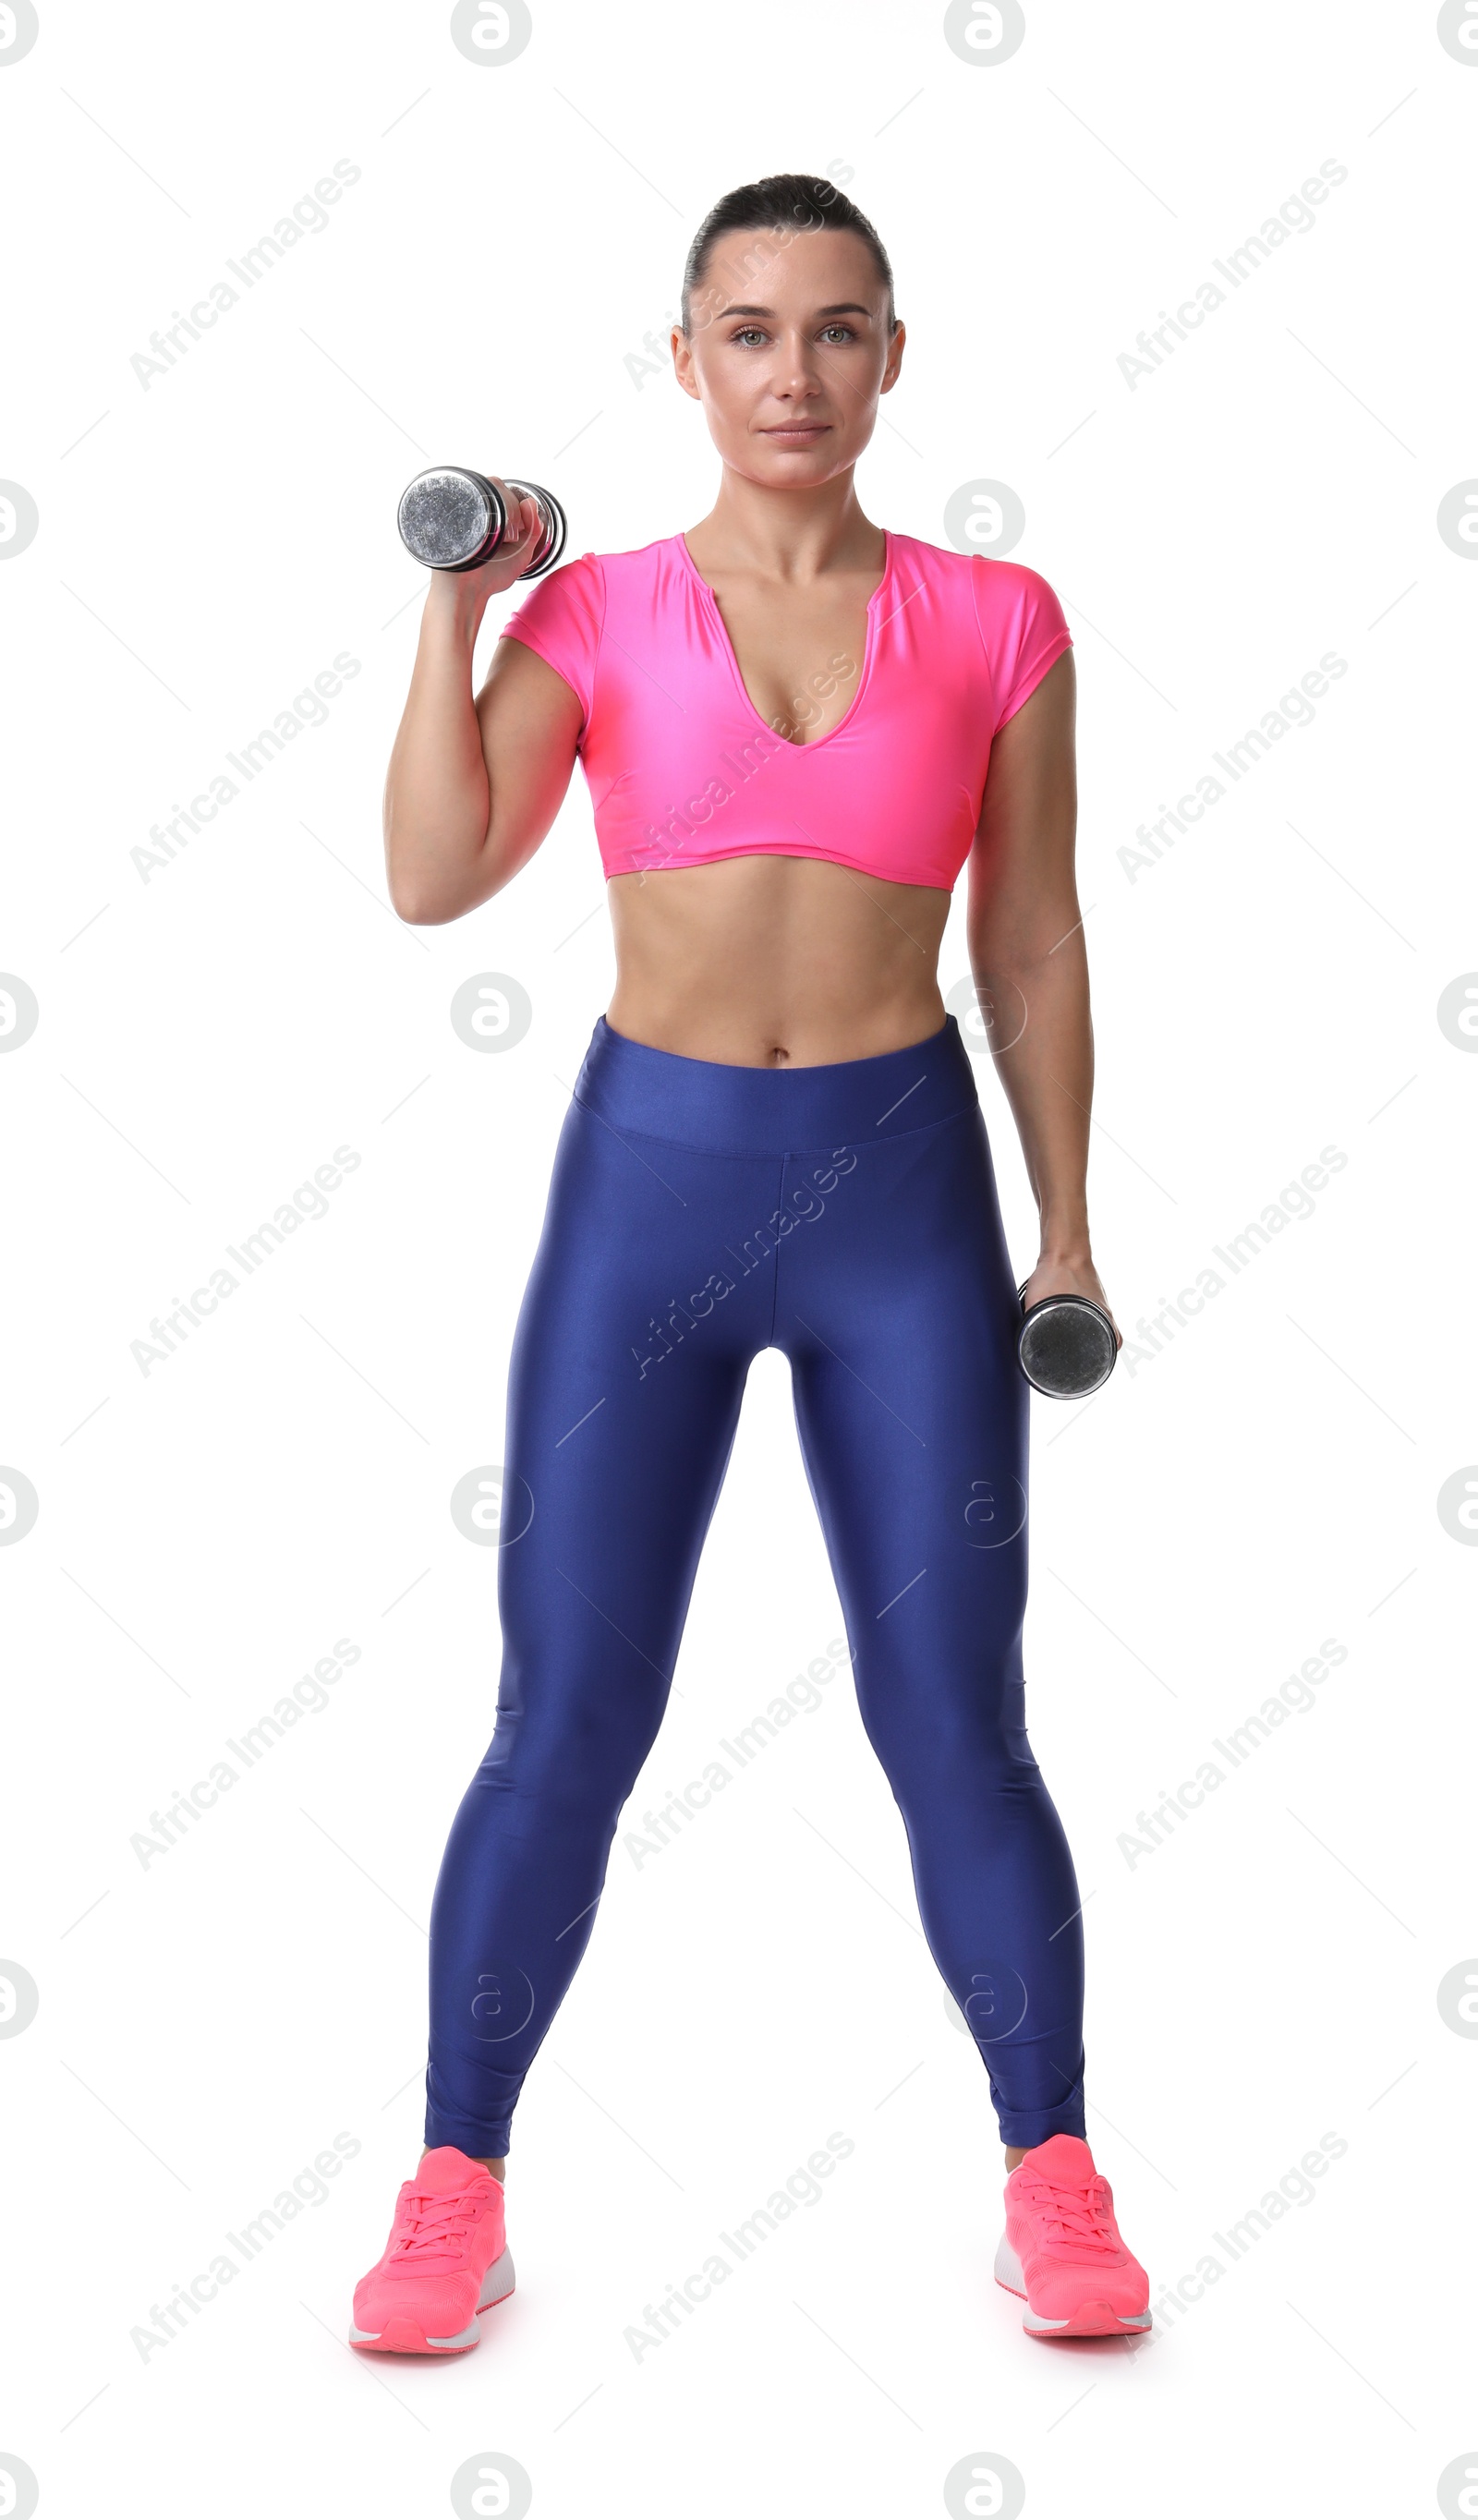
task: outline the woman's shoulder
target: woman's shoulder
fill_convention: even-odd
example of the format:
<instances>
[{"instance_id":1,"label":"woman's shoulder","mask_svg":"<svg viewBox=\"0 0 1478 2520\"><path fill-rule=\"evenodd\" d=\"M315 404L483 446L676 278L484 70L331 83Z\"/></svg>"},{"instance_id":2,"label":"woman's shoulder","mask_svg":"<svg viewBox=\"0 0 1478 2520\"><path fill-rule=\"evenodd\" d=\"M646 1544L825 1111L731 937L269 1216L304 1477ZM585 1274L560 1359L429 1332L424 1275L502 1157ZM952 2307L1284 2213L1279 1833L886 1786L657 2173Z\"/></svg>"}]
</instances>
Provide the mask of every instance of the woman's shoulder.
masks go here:
<instances>
[{"instance_id":1,"label":"woman's shoulder","mask_svg":"<svg viewBox=\"0 0 1478 2520\"><path fill-rule=\"evenodd\" d=\"M568 560L524 590L517 619L543 620L571 615L600 625L612 605L623 609L633 602L646 608L661 594L664 582L682 574L681 537L672 535L636 548L614 551L590 550Z\"/></svg>"},{"instance_id":2,"label":"woman's shoulder","mask_svg":"<svg viewBox=\"0 0 1478 2520\"><path fill-rule=\"evenodd\" d=\"M633 577L650 573L666 565L681 563L680 533L654 539L646 545L615 551L586 551L554 574L564 575L571 569L579 569L596 578Z\"/></svg>"},{"instance_id":3,"label":"woman's shoulder","mask_svg":"<svg viewBox=\"0 0 1478 2520\"><path fill-rule=\"evenodd\" d=\"M1027 564L980 551L963 552L889 529L895 550L924 575L972 594L977 606L1009 604L1021 596L1050 586L1048 580Z\"/></svg>"},{"instance_id":4,"label":"woman's shoulder","mask_svg":"<svg viewBox=\"0 0 1478 2520\"><path fill-rule=\"evenodd\" d=\"M575 685L590 707L597 659L605 643L608 623L627 629L650 620L666 600L666 585L683 568L678 537L673 536L631 550L612 552L587 551L518 588L520 602L502 625L502 633L531 646Z\"/></svg>"}]
</instances>

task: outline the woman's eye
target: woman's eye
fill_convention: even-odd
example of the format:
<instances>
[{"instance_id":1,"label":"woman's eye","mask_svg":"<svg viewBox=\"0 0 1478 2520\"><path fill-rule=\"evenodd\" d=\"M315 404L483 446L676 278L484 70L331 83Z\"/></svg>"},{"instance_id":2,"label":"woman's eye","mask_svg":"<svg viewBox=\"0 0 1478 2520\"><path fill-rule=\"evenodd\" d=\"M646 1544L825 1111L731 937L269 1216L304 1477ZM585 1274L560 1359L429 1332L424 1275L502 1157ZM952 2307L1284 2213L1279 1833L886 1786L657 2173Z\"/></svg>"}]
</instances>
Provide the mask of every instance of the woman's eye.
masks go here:
<instances>
[{"instance_id":1,"label":"woman's eye","mask_svg":"<svg viewBox=\"0 0 1478 2520\"><path fill-rule=\"evenodd\" d=\"M759 328L752 326L740 327L734 337L736 341L744 345L762 340L765 337Z\"/></svg>"},{"instance_id":2,"label":"woman's eye","mask_svg":"<svg viewBox=\"0 0 1478 2520\"><path fill-rule=\"evenodd\" d=\"M851 339L856 338L852 328L846 324L836 323L824 328L824 338L830 339Z\"/></svg>"}]
</instances>

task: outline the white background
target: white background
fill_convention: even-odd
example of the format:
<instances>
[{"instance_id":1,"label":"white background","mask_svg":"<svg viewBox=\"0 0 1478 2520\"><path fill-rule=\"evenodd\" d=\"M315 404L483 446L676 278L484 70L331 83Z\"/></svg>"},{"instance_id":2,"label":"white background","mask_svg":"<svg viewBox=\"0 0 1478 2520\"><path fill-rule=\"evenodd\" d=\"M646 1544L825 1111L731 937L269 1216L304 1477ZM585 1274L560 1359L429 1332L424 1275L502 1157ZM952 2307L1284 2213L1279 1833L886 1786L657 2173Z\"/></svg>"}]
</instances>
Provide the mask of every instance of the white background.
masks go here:
<instances>
[{"instance_id":1,"label":"white background","mask_svg":"<svg viewBox=\"0 0 1478 2520\"><path fill-rule=\"evenodd\" d=\"M1475 472L1470 279L1477 57L1455 59L1426 5L1035 6L1010 61L963 60L933 7L536 3L520 58L466 59L440 6L112 10L78 0L0 73L11 372L0 471L34 498L40 530L0 571L9 790L4 964L37 998L35 1033L4 1059L10 1348L0 1453L37 1491L36 1526L0 1554L8 1634L2 1955L36 1981L37 2017L0 2048L6 2109L3 2452L35 2472L44 2511L440 2512L466 2459L506 2454L532 2478L536 2513L935 2512L962 2458L1009 2460L1033 2513L1438 2508L1438 2476L1471 2447L1472 2043L1441 2018L1438 1984L1478 1950L1471 1876L1471 1552L1439 1522L1438 1489L1478 1455L1469 1364L1473 1059L1437 1023L1441 991L1476 965L1467 762L1477 569L1437 533L1439 501ZM842 1674L682 1837L639 1870L618 1838L591 1950L525 2086L508 2181L517 2292L457 2365L367 2364L344 2345L350 2299L420 2146L427 1908L447 1825L493 1729L496 1558L452 1524L454 1482L502 1455L505 1364L568 1087L613 976L584 782L513 889L452 927L411 932L386 907L379 799L413 657L424 578L394 534L400 487L432 460L533 473L566 500L573 552L630 548L700 518L717 479L699 410L641 359L668 323L690 236L721 190L783 167L835 175L876 222L894 259L908 359L859 477L870 516L934 541L963 482L1006 481L1074 631L1080 686L1081 853L1099 1066L1090 1189L1098 1264L1127 1333L1333 1145L1347 1164L1192 1323L1081 1412L1036 1401L1027 1715L1087 1901L1089 2135L1157 2302L1150 2345L1037 2345L991 2275L1003 2166L985 2078L918 1933L902 1825ZM627 1818L677 1788L841 1631L777 1354L757 1364L664 1727ZM142 1866L130 1838L344 1637L359 1663L170 1853ZM141 1372L131 1345L342 1145L359 1169L174 1355ZM640 2361L624 2334L836 2130L856 2147L809 2205ZM170 863L142 875L130 854L342 652L361 665L327 711ZM1348 1659L1158 1850L1130 1864L1120 1837L1331 1637ZM1330 650L1349 670L1171 853L1134 873L1118 854ZM361 177L304 241L145 389L129 362L344 158ZM1118 360L1331 157L1347 180L1192 336L1131 388ZM341 2132L361 2148L313 2205L147 2361L130 2336ZM475 972L515 976L535 1011L515 1049L478 1056L450 1027L451 994ZM1348 2149L1197 2296L1196 2264L1328 2133ZM1035 1222L1008 1110L987 1058L978 1072L1019 1275ZM965 972L962 886L940 976Z\"/></svg>"}]
</instances>

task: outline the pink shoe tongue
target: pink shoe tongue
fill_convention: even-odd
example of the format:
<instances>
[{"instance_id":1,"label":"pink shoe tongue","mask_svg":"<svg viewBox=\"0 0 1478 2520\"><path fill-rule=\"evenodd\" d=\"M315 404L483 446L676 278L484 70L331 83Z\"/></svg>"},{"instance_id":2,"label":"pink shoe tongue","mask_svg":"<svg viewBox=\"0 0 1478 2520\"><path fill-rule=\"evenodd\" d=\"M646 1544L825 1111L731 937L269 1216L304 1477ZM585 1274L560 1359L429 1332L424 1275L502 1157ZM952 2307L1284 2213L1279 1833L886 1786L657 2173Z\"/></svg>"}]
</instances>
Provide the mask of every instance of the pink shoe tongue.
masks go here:
<instances>
[{"instance_id":1,"label":"pink shoe tongue","mask_svg":"<svg viewBox=\"0 0 1478 2520\"><path fill-rule=\"evenodd\" d=\"M480 2165L455 2146L441 2146L425 2152L414 2175L413 2183L418 2191L425 2193L453 2192L480 2180L492 2183L490 2175Z\"/></svg>"},{"instance_id":2,"label":"pink shoe tongue","mask_svg":"<svg viewBox=\"0 0 1478 2520\"><path fill-rule=\"evenodd\" d=\"M1058 2132L1028 2151L1017 2168L1037 2172L1048 2179L1068 2187L1085 2187L1096 2175L1091 2148L1084 2139Z\"/></svg>"}]
</instances>

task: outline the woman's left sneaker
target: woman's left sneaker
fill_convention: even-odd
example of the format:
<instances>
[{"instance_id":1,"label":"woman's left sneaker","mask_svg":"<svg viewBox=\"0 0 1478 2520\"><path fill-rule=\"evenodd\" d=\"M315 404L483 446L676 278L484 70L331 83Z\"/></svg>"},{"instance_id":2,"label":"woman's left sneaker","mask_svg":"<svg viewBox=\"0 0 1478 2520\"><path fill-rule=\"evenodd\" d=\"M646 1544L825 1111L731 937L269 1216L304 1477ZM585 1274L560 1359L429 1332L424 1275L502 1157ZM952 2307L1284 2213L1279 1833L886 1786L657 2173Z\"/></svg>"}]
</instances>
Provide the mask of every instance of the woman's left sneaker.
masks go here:
<instances>
[{"instance_id":1,"label":"woman's left sneaker","mask_svg":"<svg viewBox=\"0 0 1478 2520\"><path fill-rule=\"evenodd\" d=\"M1151 2327L1148 2275L1122 2241L1114 2215L1109 2182L1096 2171L1090 2147L1081 2138L1058 2132L1028 2151L1006 2181L1007 2227L995 2260L995 2280L1026 2301L1021 2324L1029 2334L1073 2337L1141 2333Z\"/></svg>"},{"instance_id":2,"label":"woman's left sneaker","mask_svg":"<svg viewBox=\"0 0 1478 2520\"><path fill-rule=\"evenodd\" d=\"M355 2289L349 2342L362 2351L453 2355L470 2350L479 2340L478 2314L514 2292L515 2274L506 2237L504 2187L484 2167L452 2145L426 2151L414 2177L399 2191L390 2236L381 2258Z\"/></svg>"}]
</instances>

